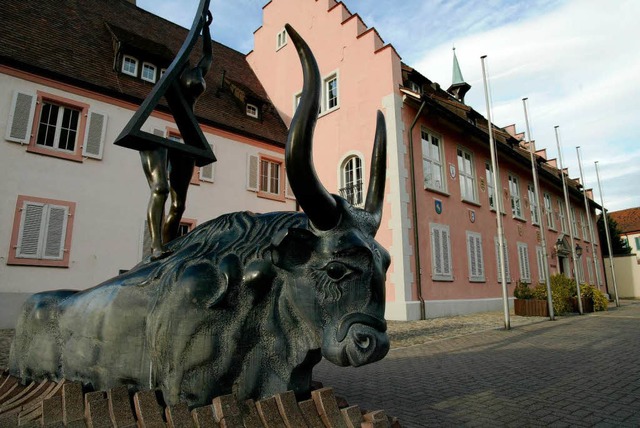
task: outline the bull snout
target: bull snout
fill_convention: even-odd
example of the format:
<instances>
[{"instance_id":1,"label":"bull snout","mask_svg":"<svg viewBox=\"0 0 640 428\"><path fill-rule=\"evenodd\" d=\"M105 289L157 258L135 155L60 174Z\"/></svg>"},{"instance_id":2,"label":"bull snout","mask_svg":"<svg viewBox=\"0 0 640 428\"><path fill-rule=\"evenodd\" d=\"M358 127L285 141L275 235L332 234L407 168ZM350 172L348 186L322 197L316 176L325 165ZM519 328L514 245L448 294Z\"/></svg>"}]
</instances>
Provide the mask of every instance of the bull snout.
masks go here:
<instances>
[{"instance_id":1,"label":"bull snout","mask_svg":"<svg viewBox=\"0 0 640 428\"><path fill-rule=\"evenodd\" d=\"M389 341L386 331L386 322L378 318L361 313L357 314L351 314L342 319L334 331L325 331L322 349L323 356L333 363L340 366L352 366L356 367L377 361L383 358L389 352Z\"/></svg>"},{"instance_id":2,"label":"bull snout","mask_svg":"<svg viewBox=\"0 0 640 428\"><path fill-rule=\"evenodd\" d=\"M381 359L388 353L389 347L389 340L386 332L381 332L368 325L359 324L355 324L350 327L345 346L345 353L350 365L356 367L377 361Z\"/></svg>"}]
</instances>

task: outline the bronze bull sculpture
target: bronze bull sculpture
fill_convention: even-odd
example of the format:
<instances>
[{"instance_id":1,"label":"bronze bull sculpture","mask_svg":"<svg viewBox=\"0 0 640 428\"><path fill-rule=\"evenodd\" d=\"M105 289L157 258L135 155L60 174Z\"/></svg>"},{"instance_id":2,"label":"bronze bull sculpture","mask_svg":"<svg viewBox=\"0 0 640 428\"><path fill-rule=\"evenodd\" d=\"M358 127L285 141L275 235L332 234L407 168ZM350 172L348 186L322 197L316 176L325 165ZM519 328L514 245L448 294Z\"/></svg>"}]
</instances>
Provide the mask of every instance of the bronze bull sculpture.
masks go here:
<instances>
[{"instance_id":1,"label":"bronze bull sculpture","mask_svg":"<svg viewBox=\"0 0 640 428\"><path fill-rule=\"evenodd\" d=\"M291 188L304 212L256 214L246 212L227 214L205 223L168 245L171 255L159 260L146 259L128 272L85 291L60 290L35 294L24 304L10 353L10 372L26 381L46 378L76 380L100 390L124 384L136 389L161 388L168 404L184 401L192 407L208 404L213 397L234 392L240 399L265 397L291 389L301 398L310 393L312 368L324 357L338 366L358 366L382 359L390 349L384 317L386 271L391 260L386 250L373 239L381 221L386 167L386 132L383 114L378 114L368 194L364 210L353 207L339 196L330 194L318 180L312 161L312 137L317 118L321 82L317 64L308 46L290 26L286 26L303 65L304 85L301 101L292 122L286 147L286 165Z\"/></svg>"}]
</instances>

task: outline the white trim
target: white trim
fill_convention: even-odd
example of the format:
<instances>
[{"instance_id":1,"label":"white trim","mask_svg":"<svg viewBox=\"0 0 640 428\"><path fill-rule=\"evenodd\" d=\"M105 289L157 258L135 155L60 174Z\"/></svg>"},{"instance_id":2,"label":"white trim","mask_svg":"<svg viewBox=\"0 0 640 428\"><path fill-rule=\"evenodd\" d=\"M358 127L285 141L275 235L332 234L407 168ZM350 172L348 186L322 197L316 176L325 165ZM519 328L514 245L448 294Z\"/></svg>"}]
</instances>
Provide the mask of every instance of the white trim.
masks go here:
<instances>
[{"instance_id":1,"label":"white trim","mask_svg":"<svg viewBox=\"0 0 640 428\"><path fill-rule=\"evenodd\" d=\"M352 150L343 155L339 162L337 171L338 177L338 181L337 182L339 187L336 192L339 193L340 189L345 187L345 177L344 170L346 163L352 159L357 158L360 160L361 170L361 175L360 179L361 185L361 202L358 204L354 204L354 206L359 207L363 207L366 199L365 174L366 169L364 157L361 152Z\"/></svg>"},{"instance_id":2,"label":"white trim","mask_svg":"<svg viewBox=\"0 0 640 428\"><path fill-rule=\"evenodd\" d=\"M121 72L124 74L135 77L138 77L138 67L139 63L138 59L132 56L128 55L123 55L121 67ZM133 73L125 69L125 65L127 59L128 59L132 60L135 64L135 69Z\"/></svg>"},{"instance_id":3,"label":"white trim","mask_svg":"<svg viewBox=\"0 0 640 428\"><path fill-rule=\"evenodd\" d=\"M517 242L518 258L519 264L520 278L520 282L531 283L531 273L529 257L528 250L528 244L521 242Z\"/></svg>"},{"instance_id":4,"label":"white trim","mask_svg":"<svg viewBox=\"0 0 640 428\"><path fill-rule=\"evenodd\" d=\"M157 68L154 64L147 62L143 62L142 65L140 76L141 80L146 81L151 83L155 83L157 79ZM146 66L153 69L153 78L151 79L145 77L145 66Z\"/></svg>"},{"instance_id":5,"label":"white trim","mask_svg":"<svg viewBox=\"0 0 640 428\"><path fill-rule=\"evenodd\" d=\"M425 127L421 127L422 168L423 169L424 183L423 182L424 189L447 193L447 174L445 170L446 162L444 147L444 140L441 134L432 131ZM425 164L434 165L439 167L441 185L440 187L428 184L429 182L433 183L435 180L428 180ZM433 143L433 139L437 139L438 145L437 143L440 160L435 160L430 156L431 152L430 148ZM427 136L427 140L423 139L425 133Z\"/></svg>"},{"instance_id":6,"label":"white trim","mask_svg":"<svg viewBox=\"0 0 640 428\"><path fill-rule=\"evenodd\" d=\"M277 33L276 36L276 51L280 50L281 49L288 44L288 35L286 31L286 29L283 29Z\"/></svg>"},{"instance_id":7,"label":"white trim","mask_svg":"<svg viewBox=\"0 0 640 428\"><path fill-rule=\"evenodd\" d=\"M456 157L458 165L458 173L461 195L461 200L475 203L479 203L477 184L477 178L475 162L475 158L473 152L462 146L458 146L456 152ZM471 181L471 199L468 198L467 195L463 194L463 183L466 183L465 179ZM469 156L469 160L471 171L469 172L465 171L465 155ZM461 156L462 158L462 166L461 163Z\"/></svg>"},{"instance_id":8,"label":"white trim","mask_svg":"<svg viewBox=\"0 0 640 428\"><path fill-rule=\"evenodd\" d=\"M255 104L247 103L246 102L245 111L246 115L253 118L259 118L259 112L258 108Z\"/></svg>"},{"instance_id":9,"label":"white trim","mask_svg":"<svg viewBox=\"0 0 640 428\"><path fill-rule=\"evenodd\" d=\"M522 198L520 190L520 181L518 176L513 173L508 172L508 186L513 219L514 218L524 220L525 220L523 213L522 204Z\"/></svg>"},{"instance_id":10,"label":"white trim","mask_svg":"<svg viewBox=\"0 0 640 428\"><path fill-rule=\"evenodd\" d=\"M434 223L429 223L431 245L432 277L432 281L453 281L453 275L450 230L449 225ZM440 262L438 263L438 257L440 257Z\"/></svg>"},{"instance_id":11,"label":"white trim","mask_svg":"<svg viewBox=\"0 0 640 428\"><path fill-rule=\"evenodd\" d=\"M322 84L321 109L321 113L319 117L329 113L340 108L340 81L339 70L336 69L322 78ZM335 79L336 81L336 105L332 107L329 107L329 98L328 83Z\"/></svg>"},{"instance_id":12,"label":"white trim","mask_svg":"<svg viewBox=\"0 0 640 428\"><path fill-rule=\"evenodd\" d=\"M14 91L12 97L11 106L6 129L5 138L7 141L16 142L22 144L27 144L30 142L37 98L35 94L26 92ZM23 109L29 109L21 112L22 114L16 118L16 109L19 107ZM21 128L16 130L16 127Z\"/></svg>"},{"instance_id":13,"label":"white trim","mask_svg":"<svg viewBox=\"0 0 640 428\"><path fill-rule=\"evenodd\" d=\"M484 260L483 256L482 237L480 233L470 231L466 231L466 239L467 255L469 279L470 282L485 282L486 279L485 274ZM473 270L475 265L475 271Z\"/></svg>"}]
</instances>

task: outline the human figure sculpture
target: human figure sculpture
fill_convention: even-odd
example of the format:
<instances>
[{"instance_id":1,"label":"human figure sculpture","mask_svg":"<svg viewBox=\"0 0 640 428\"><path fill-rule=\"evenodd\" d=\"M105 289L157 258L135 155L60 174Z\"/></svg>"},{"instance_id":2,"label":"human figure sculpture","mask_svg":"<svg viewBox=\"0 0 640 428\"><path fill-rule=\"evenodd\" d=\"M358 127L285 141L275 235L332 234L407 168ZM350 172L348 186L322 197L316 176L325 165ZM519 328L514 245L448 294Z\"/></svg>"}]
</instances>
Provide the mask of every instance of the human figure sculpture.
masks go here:
<instances>
[{"instance_id":1,"label":"human figure sculpture","mask_svg":"<svg viewBox=\"0 0 640 428\"><path fill-rule=\"evenodd\" d=\"M152 149L139 151L144 172L151 191L147 212L148 227L151 239L151 258L155 260L165 256L170 252L164 249L164 245L176 238L178 234L180 222L186 206L186 200L188 189L195 165L195 159L187 154L159 146ZM209 28L212 22L212 15L208 10L203 18L204 22L202 31L203 45L203 56L195 67L191 68L187 65L180 77L180 85L183 93L192 111L197 100L206 88L205 76L210 69L212 62L212 48L210 32ZM164 214L165 204L169 193L171 197L171 205L166 220ZM184 142L189 145L189 140Z\"/></svg>"}]
</instances>

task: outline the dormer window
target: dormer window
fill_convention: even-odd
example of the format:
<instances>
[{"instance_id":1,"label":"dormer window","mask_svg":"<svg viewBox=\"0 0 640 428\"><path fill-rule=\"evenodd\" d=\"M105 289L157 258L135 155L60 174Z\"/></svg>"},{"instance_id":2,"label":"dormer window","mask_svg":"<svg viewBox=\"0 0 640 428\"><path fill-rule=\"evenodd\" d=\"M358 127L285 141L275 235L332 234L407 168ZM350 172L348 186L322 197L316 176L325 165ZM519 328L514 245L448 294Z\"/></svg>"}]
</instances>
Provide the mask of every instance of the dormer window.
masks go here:
<instances>
[{"instance_id":1,"label":"dormer window","mask_svg":"<svg viewBox=\"0 0 640 428\"><path fill-rule=\"evenodd\" d=\"M155 83L156 79L156 77L157 69L155 65L145 62L144 62L142 66L142 68L141 79L148 82Z\"/></svg>"},{"instance_id":2,"label":"dormer window","mask_svg":"<svg viewBox=\"0 0 640 428\"><path fill-rule=\"evenodd\" d=\"M258 118L259 116L258 107L252 104L248 103L246 105L246 115L254 118Z\"/></svg>"},{"instance_id":3,"label":"dormer window","mask_svg":"<svg viewBox=\"0 0 640 428\"><path fill-rule=\"evenodd\" d=\"M138 60L133 57L128 55L124 55L122 63L122 73L132 76L137 77L138 69Z\"/></svg>"},{"instance_id":4,"label":"dormer window","mask_svg":"<svg viewBox=\"0 0 640 428\"><path fill-rule=\"evenodd\" d=\"M278 50L285 46L287 42L287 34L285 29L282 29L277 35L276 51L277 50Z\"/></svg>"},{"instance_id":5,"label":"dormer window","mask_svg":"<svg viewBox=\"0 0 640 428\"><path fill-rule=\"evenodd\" d=\"M409 87L412 91L417 93L421 93L421 89L419 85L415 82L411 81L409 81Z\"/></svg>"}]
</instances>

